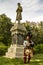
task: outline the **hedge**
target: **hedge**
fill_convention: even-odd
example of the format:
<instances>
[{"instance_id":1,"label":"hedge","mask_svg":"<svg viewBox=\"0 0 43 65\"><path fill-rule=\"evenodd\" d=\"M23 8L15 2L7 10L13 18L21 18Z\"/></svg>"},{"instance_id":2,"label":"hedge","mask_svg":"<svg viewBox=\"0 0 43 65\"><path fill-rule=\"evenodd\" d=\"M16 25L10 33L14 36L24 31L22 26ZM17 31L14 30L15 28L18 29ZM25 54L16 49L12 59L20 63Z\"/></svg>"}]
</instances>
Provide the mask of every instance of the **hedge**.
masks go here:
<instances>
[{"instance_id":1,"label":"hedge","mask_svg":"<svg viewBox=\"0 0 43 65\"><path fill-rule=\"evenodd\" d=\"M43 55L43 44L38 44L34 46L34 53L36 54L37 53L41 54L42 53Z\"/></svg>"},{"instance_id":2,"label":"hedge","mask_svg":"<svg viewBox=\"0 0 43 65\"><path fill-rule=\"evenodd\" d=\"M4 56L6 52L8 48L9 47L5 46L1 41L0 46L0 53L1 57L3 54Z\"/></svg>"}]
</instances>

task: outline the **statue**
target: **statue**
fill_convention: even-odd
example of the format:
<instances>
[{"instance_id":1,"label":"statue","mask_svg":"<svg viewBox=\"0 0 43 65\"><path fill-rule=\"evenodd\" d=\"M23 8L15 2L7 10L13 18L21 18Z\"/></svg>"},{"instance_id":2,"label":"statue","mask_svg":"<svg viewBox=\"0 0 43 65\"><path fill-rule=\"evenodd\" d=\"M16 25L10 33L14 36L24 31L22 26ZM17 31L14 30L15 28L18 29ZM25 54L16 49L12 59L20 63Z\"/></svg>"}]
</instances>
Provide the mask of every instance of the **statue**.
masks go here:
<instances>
[{"instance_id":1,"label":"statue","mask_svg":"<svg viewBox=\"0 0 43 65\"><path fill-rule=\"evenodd\" d=\"M22 11L22 7L20 3L16 4L18 5L18 7L16 11L17 13L16 19L18 22L19 24L21 19L22 21L22 13L21 15Z\"/></svg>"}]
</instances>

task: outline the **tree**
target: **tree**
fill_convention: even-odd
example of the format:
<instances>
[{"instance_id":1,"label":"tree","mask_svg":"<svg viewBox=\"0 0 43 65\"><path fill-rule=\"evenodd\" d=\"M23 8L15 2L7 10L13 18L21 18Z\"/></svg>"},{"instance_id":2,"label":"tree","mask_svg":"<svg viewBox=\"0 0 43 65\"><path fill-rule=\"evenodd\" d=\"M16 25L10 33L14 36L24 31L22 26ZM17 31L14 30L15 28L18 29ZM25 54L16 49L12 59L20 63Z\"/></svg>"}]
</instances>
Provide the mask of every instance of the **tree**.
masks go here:
<instances>
[{"instance_id":1,"label":"tree","mask_svg":"<svg viewBox=\"0 0 43 65\"><path fill-rule=\"evenodd\" d=\"M6 45L9 45L7 44L11 43L11 35L10 28L11 30L12 24L10 17L9 19L5 14L1 14L3 15L0 15L0 42L2 42Z\"/></svg>"},{"instance_id":2,"label":"tree","mask_svg":"<svg viewBox=\"0 0 43 65\"><path fill-rule=\"evenodd\" d=\"M41 23L29 22L24 23L25 26L28 32L30 32L32 35L32 39L36 45L37 44L43 43L43 21L39 22Z\"/></svg>"}]
</instances>

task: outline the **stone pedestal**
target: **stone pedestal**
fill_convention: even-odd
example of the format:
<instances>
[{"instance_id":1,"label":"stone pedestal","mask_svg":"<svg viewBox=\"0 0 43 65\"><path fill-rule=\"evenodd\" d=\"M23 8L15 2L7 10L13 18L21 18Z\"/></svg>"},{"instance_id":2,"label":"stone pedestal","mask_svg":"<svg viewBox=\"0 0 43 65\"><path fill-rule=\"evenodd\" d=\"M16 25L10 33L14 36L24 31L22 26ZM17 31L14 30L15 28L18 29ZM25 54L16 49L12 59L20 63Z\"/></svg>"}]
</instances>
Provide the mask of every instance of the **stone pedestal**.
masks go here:
<instances>
[{"instance_id":1,"label":"stone pedestal","mask_svg":"<svg viewBox=\"0 0 43 65\"><path fill-rule=\"evenodd\" d=\"M6 52L6 57L11 58L23 58L24 50L23 44L24 38L25 33L26 35L26 29L23 25L19 23L20 24L16 23L15 23L13 27L12 27L10 31L11 31L12 40L12 44L11 45L9 49L8 47L8 52Z\"/></svg>"},{"instance_id":2,"label":"stone pedestal","mask_svg":"<svg viewBox=\"0 0 43 65\"><path fill-rule=\"evenodd\" d=\"M12 40L12 44L11 45L8 49L8 52L6 52L6 57L11 58L23 58L24 50L23 44L24 38L24 36L26 33L27 32L25 27L20 23L15 23L13 27L12 27L10 31L11 31Z\"/></svg>"},{"instance_id":3,"label":"stone pedestal","mask_svg":"<svg viewBox=\"0 0 43 65\"><path fill-rule=\"evenodd\" d=\"M23 44L24 38L24 36L26 33L27 32L25 27L23 27L25 26L20 23L15 23L13 27L12 27L10 31L11 31L12 40L12 44L24 45Z\"/></svg>"},{"instance_id":4,"label":"stone pedestal","mask_svg":"<svg viewBox=\"0 0 43 65\"><path fill-rule=\"evenodd\" d=\"M4 57L11 58L23 58L24 50L24 49L23 45L18 45L14 44L9 47L11 48L8 48L8 52L6 52L6 56Z\"/></svg>"}]
</instances>

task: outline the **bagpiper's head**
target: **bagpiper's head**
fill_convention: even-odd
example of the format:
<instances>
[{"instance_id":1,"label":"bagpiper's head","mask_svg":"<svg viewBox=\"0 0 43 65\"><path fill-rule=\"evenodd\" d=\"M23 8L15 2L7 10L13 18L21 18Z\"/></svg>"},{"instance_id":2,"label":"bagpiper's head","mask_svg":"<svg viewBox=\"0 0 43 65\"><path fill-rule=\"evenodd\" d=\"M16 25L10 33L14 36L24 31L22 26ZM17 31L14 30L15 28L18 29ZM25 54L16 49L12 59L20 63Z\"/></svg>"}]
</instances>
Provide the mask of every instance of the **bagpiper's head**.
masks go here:
<instances>
[{"instance_id":1,"label":"bagpiper's head","mask_svg":"<svg viewBox=\"0 0 43 65\"><path fill-rule=\"evenodd\" d=\"M29 40L30 37L27 35L25 37L26 40Z\"/></svg>"}]
</instances>

